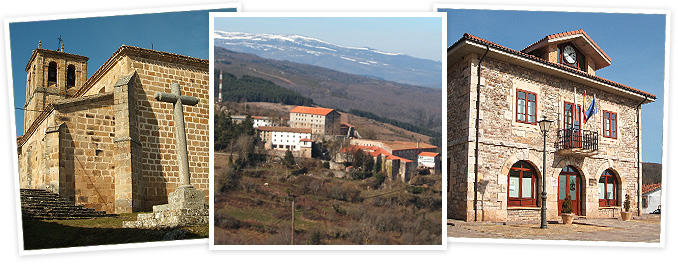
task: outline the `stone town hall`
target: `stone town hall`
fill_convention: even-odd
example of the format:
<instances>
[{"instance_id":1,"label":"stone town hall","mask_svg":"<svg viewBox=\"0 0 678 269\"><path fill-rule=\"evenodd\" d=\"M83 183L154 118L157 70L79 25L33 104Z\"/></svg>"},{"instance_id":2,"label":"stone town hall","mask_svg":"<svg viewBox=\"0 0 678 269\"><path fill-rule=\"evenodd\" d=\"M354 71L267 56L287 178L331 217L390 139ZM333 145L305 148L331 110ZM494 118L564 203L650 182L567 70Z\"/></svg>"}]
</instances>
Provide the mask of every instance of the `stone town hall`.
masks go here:
<instances>
[{"instance_id":1,"label":"stone town hall","mask_svg":"<svg viewBox=\"0 0 678 269\"><path fill-rule=\"evenodd\" d=\"M208 136L208 60L123 45L89 78L87 78L87 57L65 52L62 45L61 50L35 49L25 69L27 76L24 134L17 139L21 188L48 190L79 205L110 213L123 213L135 211L150 211L152 206L168 203L168 194L180 185L175 142L172 104L156 101L153 97L156 92L170 92L170 83L179 82L182 94L203 100L195 106L185 106L184 112L191 182L199 190L207 192L209 155Z\"/></svg>"},{"instance_id":2,"label":"stone town hall","mask_svg":"<svg viewBox=\"0 0 678 269\"><path fill-rule=\"evenodd\" d=\"M548 36L519 51L511 49L467 33L448 49L448 160L449 166L448 217L471 221L540 220L542 177L546 177L547 219L556 219L560 213L563 201L568 193L572 196L574 213L589 218L618 217L626 193L631 197L631 211L638 214L641 178L641 135L640 106L657 100L655 95L596 76L595 71L611 65L611 59L582 29ZM544 118L553 121L546 140L546 167L543 167L543 136L538 122ZM594 100L595 114L586 113Z\"/></svg>"}]
</instances>

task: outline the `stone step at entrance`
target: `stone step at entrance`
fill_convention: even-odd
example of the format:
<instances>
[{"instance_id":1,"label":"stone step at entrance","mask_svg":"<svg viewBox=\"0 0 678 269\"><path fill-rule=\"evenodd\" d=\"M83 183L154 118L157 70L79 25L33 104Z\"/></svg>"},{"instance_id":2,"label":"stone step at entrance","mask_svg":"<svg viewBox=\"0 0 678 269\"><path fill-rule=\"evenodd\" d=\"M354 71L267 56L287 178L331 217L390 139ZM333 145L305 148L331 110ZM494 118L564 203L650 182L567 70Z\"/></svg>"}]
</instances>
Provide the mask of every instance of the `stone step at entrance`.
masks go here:
<instances>
[{"instance_id":1,"label":"stone step at entrance","mask_svg":"<svg viewBox=\"0 0 678 269\"><path fill-rule=\"evenodd\" d=\"M84 219L109 216L116 216L116 215L96 210L79 205L74 205L73 202L68 201L59 197L59 195L45 190L35 189L20 189L20 194L22 217L30 219Z\"/></svg>"}]
</instances>

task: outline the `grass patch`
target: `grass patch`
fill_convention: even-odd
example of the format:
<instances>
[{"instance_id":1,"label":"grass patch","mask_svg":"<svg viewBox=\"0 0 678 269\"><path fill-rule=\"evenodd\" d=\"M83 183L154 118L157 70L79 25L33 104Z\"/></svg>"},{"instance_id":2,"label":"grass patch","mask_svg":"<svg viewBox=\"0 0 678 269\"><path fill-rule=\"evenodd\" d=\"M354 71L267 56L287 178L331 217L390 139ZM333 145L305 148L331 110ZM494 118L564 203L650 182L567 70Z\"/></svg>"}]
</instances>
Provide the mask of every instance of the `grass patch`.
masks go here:
<instances>
[{"instance_id":1,"label":"grass patch","mask_svg":"<svg viewBox=\"0 0 678 269\"><path fill-rule=\"evenodd\" d=\"M106 217L89 219L69 220L37 220L23 219L24 249L28 250L103 245L162 241L164 236L168 233L178 229L144 229L122 228L122 222L134 220L139 213L133 213L129 214L123 214L119 217ZM209 235L209 228L207 223L203 225L179 228L185 232L185 239L207 238Z\"/></svg>"}]
</instances>

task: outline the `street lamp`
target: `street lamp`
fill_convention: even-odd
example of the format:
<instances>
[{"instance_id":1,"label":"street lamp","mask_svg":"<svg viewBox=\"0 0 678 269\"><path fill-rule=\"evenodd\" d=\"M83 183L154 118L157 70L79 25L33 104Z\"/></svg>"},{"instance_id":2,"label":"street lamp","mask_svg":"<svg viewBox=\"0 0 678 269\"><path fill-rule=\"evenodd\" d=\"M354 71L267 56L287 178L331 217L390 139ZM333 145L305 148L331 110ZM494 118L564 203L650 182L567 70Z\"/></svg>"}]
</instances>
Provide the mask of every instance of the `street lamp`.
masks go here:
<instances>
[{"instance_id":1,"label":"street lamp","mask_svg":"<svg viewBox=\"0 0 678 269\"><path fill-rule=\"evenodd\" d=\"M546 201L547 197L546 186L546 137L549 130L550 126L553 121L549 120L544 116L542 120L538 122L540 127L540 129L543 135L543 160L542 183L542 190L541 213L541 228L543 229L547 228L546 211Z\"/></svg>"}]
</instances>

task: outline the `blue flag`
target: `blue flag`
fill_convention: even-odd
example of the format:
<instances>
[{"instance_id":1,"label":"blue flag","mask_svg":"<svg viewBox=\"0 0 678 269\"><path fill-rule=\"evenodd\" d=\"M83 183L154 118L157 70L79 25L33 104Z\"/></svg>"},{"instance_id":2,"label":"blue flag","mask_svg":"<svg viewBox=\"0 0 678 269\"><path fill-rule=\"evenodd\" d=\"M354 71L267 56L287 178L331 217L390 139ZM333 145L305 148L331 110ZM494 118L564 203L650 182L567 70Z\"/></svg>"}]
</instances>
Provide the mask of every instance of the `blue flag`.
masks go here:
<instances>
[{"instance_id":1,"label":"blue flag","mask_svg":"<svg viewBox=\"0 0 678 269\"><path fill-rule=\"evenodd\" d=\"M596 102L595 94L593 100L591 103L589 107L584 114L584 123L586 123L593 115L597 113Z\"/></svg>"}]
</instances>

